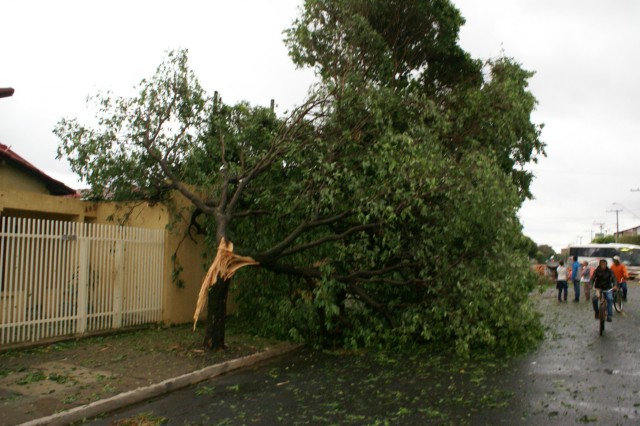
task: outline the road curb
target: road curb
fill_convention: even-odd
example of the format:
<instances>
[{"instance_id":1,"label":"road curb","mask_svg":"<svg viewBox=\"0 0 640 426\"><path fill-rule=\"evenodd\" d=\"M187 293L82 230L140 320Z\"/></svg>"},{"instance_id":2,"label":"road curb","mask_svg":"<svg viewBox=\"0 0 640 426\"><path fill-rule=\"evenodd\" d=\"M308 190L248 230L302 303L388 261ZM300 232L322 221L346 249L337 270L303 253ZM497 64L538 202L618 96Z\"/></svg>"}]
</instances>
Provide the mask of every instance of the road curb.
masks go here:
<instances>
[{"instance_id":1,"label":"road curb","mask_svg":"<svg viewBox=\"0 0 640 426\"><path fill-rule=\"evenodd\" d=\"M168 393L229 372L250 366L263 361L300 349L304 345L295 345L285 344L258 353L207 367L148 386L121 393L112 397L57 413L53 415L32 420L21 424L21 426L50 425L54 426L61 425L66 425L109 412L155 397Z\"/></svg>"}]
</instances>

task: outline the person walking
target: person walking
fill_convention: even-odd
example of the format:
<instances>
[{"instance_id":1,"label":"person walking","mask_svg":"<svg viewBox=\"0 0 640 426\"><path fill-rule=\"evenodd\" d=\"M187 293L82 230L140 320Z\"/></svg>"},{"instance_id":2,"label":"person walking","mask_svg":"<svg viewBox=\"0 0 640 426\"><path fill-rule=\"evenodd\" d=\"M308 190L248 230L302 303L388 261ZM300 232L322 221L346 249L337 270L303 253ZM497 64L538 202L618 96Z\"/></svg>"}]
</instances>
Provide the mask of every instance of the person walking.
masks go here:
<instances>
[{"instance_id":1,"label":"person walking","mask_svg":"<svg viewBox=\"0 0 640 426\"><path fill-rule=\"evenodd\" d=\"M583 261L580 273L581 279L580 281L583 283L584 295L585 301L589 303L590 297L591 285L590 281L591 273L591 268L587 261Z\"/></svg>"},{"instance_id":2,"label":"person walking","mask_svg":"<svg viewBox=\"0 0 640 426\"><path fill-rule=\"evenodd\" d=\"M574 302L579 302L580 298L580 264L577 259L577 256L573 256L573 260L571 274L571 279L573 283L574 289Z\"/></svg>"},{"instance_id":3,"label":"person walking","mask_svg":"<svg viewBox=\"0 0 640 426\"><path fill-rule=\"evenodd\" d=\"M615 275L617 284L619 290L621 287L623 294L623 301L627 302L627 281L629 277L627 269L625 265L621 261L620 257L617 255L613 257L613 263L610 268Z\"/></svg>"},{"instance_id":4,"label":"person walking","mask_svg":"<svg viewBox=\"0 0 640 426\"><path fill-rule=\"evenodd\" d=\"M612 322L613 308L612 310L613 302L612 292L608 291L616 285L616 278L612 271L608 268L606 259L600 259L598 268L596 268L591 279L594 288L604 292L607 302L607 321ZM595 313L595 318L598 319L598 310L599 298L594 296L593 301L593 306Z\"/></svg>"},{"instance_id":5,"label":"person walking","mask_svg":"<svg viewBox=\"0 0 640 426\"><path fill-rule=\"evenodd\" d=\"M561 260L557 269L557 277L558 301L560 302L564 301L566 303L567 301L568 285L567 281L568 277L567 269L564 265L564 261ZM562 301L562 295L564 296Z\"/></svg>"}]
</instances>

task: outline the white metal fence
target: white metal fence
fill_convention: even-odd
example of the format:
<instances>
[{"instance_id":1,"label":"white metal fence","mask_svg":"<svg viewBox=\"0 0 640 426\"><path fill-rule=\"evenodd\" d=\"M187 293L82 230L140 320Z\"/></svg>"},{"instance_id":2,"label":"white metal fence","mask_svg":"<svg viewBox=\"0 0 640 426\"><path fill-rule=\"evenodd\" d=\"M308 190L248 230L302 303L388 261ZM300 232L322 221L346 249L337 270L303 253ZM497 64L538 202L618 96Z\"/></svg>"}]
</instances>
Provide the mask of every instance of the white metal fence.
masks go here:
<instances>
[{"instance_id":1,"label":"white metal fence","mask_svg":"<svg viewBox=\"0 0 640 426\"><path fill-rule=\"evenodd\" d=\"M164 231L149 229L47 220L0 217L0 346L26 342L35 342L46 339L157 322L162 320Z\"/></svg>"}]
</instances>

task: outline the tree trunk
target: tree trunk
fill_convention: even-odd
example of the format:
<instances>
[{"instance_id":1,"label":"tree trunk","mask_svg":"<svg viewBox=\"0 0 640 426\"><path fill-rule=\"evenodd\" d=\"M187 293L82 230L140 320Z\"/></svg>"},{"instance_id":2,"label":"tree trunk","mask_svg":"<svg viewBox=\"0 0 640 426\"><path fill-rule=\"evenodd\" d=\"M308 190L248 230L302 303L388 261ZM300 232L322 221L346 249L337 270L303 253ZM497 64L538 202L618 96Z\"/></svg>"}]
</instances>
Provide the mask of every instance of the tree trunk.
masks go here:
<instances>
[{"instance_id":1,"label":"tree trunk","mask_svg":"<svg viewBox=\"0 0 640 426\"><path fill-rule=\"evenodd\" d=\"M211 350L217 350L224 349L225 345L225 325L227 297L231 280L223 280L218 276L216 283L208 289L208 293L207 308L206 325L204 343L205 348Z\"/></svg>"}]
</instances>

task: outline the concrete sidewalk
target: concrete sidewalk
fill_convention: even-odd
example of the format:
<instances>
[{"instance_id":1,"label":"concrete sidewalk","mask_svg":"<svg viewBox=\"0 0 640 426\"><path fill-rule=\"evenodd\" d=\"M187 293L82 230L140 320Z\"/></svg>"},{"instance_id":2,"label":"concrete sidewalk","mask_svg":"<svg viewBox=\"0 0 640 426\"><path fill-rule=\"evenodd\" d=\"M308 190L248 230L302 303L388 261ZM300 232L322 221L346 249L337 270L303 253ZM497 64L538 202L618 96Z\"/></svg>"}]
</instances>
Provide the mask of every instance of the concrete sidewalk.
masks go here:
<instances>
[{"instance_id":1,"label":"concrete sidewalk","mask_svg":"<svg viewBox=\"0 0 640 426\"><path fill-rule=\"evenodd\" d=\"M22 424L24 426L47 425L66 425L113 411L126 406L140 402L195 384L199 382L219 376L225 373L255 365L257 363L277 357L300 348L303 345L281 344L276 347L251 355L214 365L148 386L142 387L82 406L29 421Z\"/></svg>"},{"instance_id":2,"label":"concrete sidewalk","mask_svg":"<svg viewBox=\"0 0 640 426\"><path fill-rule=\"evenodd\" d=\"M227 334L227 350L215 352L205 352L202 348L203 330L192 331L190 326L165 328L155 327L115 334L54 343L26 349L4 350L0 354L0 426L23 424L65 424L122 407L129 404L274 357L296 349L296 345L253 336Z\"/></svg>"}]
</instances>

